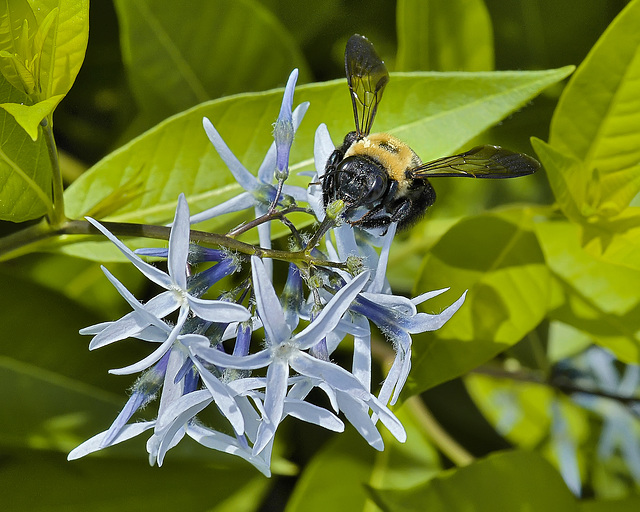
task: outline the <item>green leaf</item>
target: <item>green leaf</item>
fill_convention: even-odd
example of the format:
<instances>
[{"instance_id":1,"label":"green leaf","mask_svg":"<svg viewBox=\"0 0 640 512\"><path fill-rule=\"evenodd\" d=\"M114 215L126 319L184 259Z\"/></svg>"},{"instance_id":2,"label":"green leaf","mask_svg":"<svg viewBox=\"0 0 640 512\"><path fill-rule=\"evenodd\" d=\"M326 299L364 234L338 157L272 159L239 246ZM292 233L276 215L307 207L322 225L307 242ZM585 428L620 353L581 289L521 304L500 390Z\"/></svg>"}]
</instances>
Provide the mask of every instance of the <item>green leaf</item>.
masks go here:
<instances>
[{"instance_id":1,"label":"green leaf","mask_svg":"<svg viewBox=\"0 0 640 512\"><path fill-rule=\"evenodd\" d=\"M640 363L640 300L637 293L640 276L640 272L596 259L580 247L579 227L568 222L541 222L536 225L536 232L549 267L562 285L565 297L555 310L550 312L550 318L563 322L587 334L598 344L614 352L619 359L625 362L636 364Z\"/></svg>"},{"instance_id":2,"label":"green leaf","mask_svg":"<svg viewBox=\"0 0 640 512\"><path fill-rule=\"evenodd\" d=\"M390 488L402 489L422 483L434 477L442 469L438 453L432 445L423 427L411 414L406 406L395 412L407 431L407 443L398 443L386 430L381 429L385 444L384 453L377 453L349 426L346 431L325 445L314 457L304 470L297 483L286 509L287 512L324 512L328 510L343 510L351 512L372 510L365 489L367 484Z\"/></svg>"},{"instance_id":3,"label":"green leaf","mask_svg":"<svg viewBox=\"0 0 640 512\"><path fill-rule=\"evenodd\" d=\"M33 0L32 5L38 24L45 28L36 37L36 42L42 46L36 49L40 52L39 75L39 82L44 100L59 95L65 95L70 89L81 67L84 58L88 40L89 24L89 0ZM50 14L57 9L57 15L54 19Z\"/></svg>"},{"instance_id":4,"label":"green leaf","mask_svg":"<svg viewBox=\"0 0 640 512\"><path fill-rule=\"evenodd\" d=\"M640 159L640 105L638 101L638 87L640 80L640 1L634 0L626 7L611 24L582 63L563 92L551 123L549 142L557 151L574 157L583 162L587 169L596 170L600 175L600 197L598 202L604 213L613 214L620 212L640 189L640 184L638 163ZM583 184L575 183L578 188L589 181L590 176L585 174L582 178Z\"/></svg>"},{"instance_id":5,"label":"green leaf","mask_svg":"<svg viewBox=\"0 0 640 512\"><path fill-rule=\"evenodd\" d=\"M49 512L53 510L63 510L67 512L103 512L145 510L192 510L216 512L239 510L250 512L256 510L264 498L271 482L266 478L256 475L246 466L237 465L230 467L215 466L204 461L195 464L192 460L171 460L161 470L150 466L143 456L135 460L130 457L114 458L95 457L83 460L68 462L61 455L35 450L10 455L0 470L0 477L3 483L3 498L13 512ZM233 504L243 504L240 508L228 508ZM145 451L141 442L140 450Z\"/></svg>"},{"instance_id":6,"label":"green leaf","mask_svg":"<svg viewBox=\"0 0 640 512\"><path fill-rule=\"evenodd\" d=\"M7 111L0 110L0 220L8 220L14 222L22 222L40 217L52 211L51 188L52 169L47 147L43 137L34 142ZM0 77L0 98L11 103L29 103L28 96L12 87L4 77Z\"/></svg>"},{"instance_id":7,"label":"green leaf","mask_svg":"<svg viewBox=\"0 0 640 512\"><path fill-rule=\"evenodd\" d=\"M597 259L634 270L640 270L640 207L630 207L614 218L600 219L596 222L581 225L582 231L581 243L585 251Z\"/></svg>"},{"instance_id":8,"label":"green leaf","mask_svg":"<svg viewBox=\"0 0 640 512\"><path fill-rule=\"evenodd\" d=\"M575 222L582 222L584 218L596 214L594 207L587 202L587 188L590 182L591 174L581 161L574 157L563 153L538 138L532 137L531 143L545 170L556 200L562 211L567 217Z\"/></svg>"},{"instance_id":9,"label":"green leaf","mask_svg":"<svg viewBox=\"0 0 640 512\"><path fill-rule=\"evenodd\" d=\"M375 453L367 443L360 438L353 428L349 428L329 443L311 460L298 480L286 508L286 512L325 512L329 510L345 510L354 511L365 510L364 506L367 498L363 485L369 481L375 458Z\"/></svg>"},{"instance_id":10,"label":"green leaf","mask_svg":"<svg viewBox=\"0 0 640 512\"><path fill-rule=\"evenodd\" d=\"M202 117L208 117L243 164L255 173L272 141L271 123L279 113L282 90L261 93L245 94L208 102L166 120L103 159L72 184L65 193L66 213L70 218L80 218L115 191L134 182L143 184L142 194L109 217L118 221L164 223L172 219L177 197L183 191L187 196L192 212L201 211L238 194L240 189L210 144L202 127ZM418 73L395 75L385 94L385 101L379 112L377 129L405 138L426 161L451 152L523 104L547 86L563 78L572 68L563 68L558 70L530 72L462 73ZM335 141L339 142L353 125L350 103L344 79L325 83L301 86L296 91L295 104L310 100L311 106L297 134L291 156L292 183L306 187L310 178L294 174L311 168L314 131L320 123L327 122ZM214 231L241 221L242 216L229 219L215 219L197 227ZM86 256L82 248L67 247L77 255Z\"/></svg>"},{"instance_id":11,"label":"green leaf","mask_svg":"<svg viewBox=\"0 0 640 512\"><path fill-rule=\"evenodd\" d=\"M555 363L563 359L571 357L585 350L593 343L589 336L577 329L569 325L559 322L550 322L549 328L547 353L550 362Z\"/></svg>"},{"instance_id":12,"label":"green leaf","mask_svg":"<svg viewBox=\"0 0 640 512\"><path fill-rule=\"evenodd\" d=\"M470 374L465 377L464 382L471 397L478 408L500 435L504 436L509 442L521 448L528 449L535 449L548 435L551 422L550 413L550 406L554 396L553 390L547 385L525 382L517 382L508 378L501 379L479 374Z\"/></svg>"},{"instance_id":13,"label":"green leaf","mask_svg":"<svg viewBox=\"0 0 640 512\"><path fill-rule=\"evenodd\" d=\"M425 484L404 491L373 489L372 493L378 505L387 511L406 511L455 512L472 511L476 512L515 511L529 511L566 512L577 511L576 501L558 474L549 463L534 453L522 451L496 453L465 467L448 471Z\"/></svg>"},{"instance_id":14,"label":"green leaf","mask_svg":"<svg viewBox=\"0 0 640 512\"><path fill-rule=\"evenodd\" d=\"M640 297L637 292L640 287L640 271L633 271L628 268L597 260L581 248L579 227L564 221L557 222L539 222L535 226L536 233L550 269L577 290L597 307L606 313L617 314L625 314L640 303Z\"/></svg>"},{"instance_id":15,"label":"green leaf","mask_svg":"<svg viewBox=\"0 0 640 512\"><path fill-rule=\"evenodd\" d=\"M492 24L488 12L482 0L431 0L427 2L419 0L400 0L397 5L398 56L396 62L396 69L403 71L429 70L438 71L485 71L493 69L494 63Z\"/></svg>"},{"instance_id":16,"label":"green leaf","mask_svg":"<svg viewBox=\"0 0 640 512\"><path fill-rule=\"evenodd\" d=\"M581 501L579 504L579 512L636 512L640 507L640 496L630 496L619 500L595 500Z\"/></svg>"},{"instance_id":17,"label":"green leaf","mask_svg":"<svg viewBox=\"0 0 640 512\"><path fill-rule=\"evenodd\" d=\"M208 100L240 92L264 90L283 84L293 67L301 67L300 81L308 80L309 74L303 55L284 27L269 11L253 0L199 0L190 2L188 9L182 4L171 1L139 1L119 0L115 2L121 28L121 44L130 82L137 101L145 117L146 128L168 116ZM231 35L241 33L240 39Z\"/></svg>"},{"instance_id":18,"label":"green leaf","mask_svg":"<svg viewBox=\"0 0 640 512\"><path fill-rule=\"evenodd\" d=\"M440 311L465 289L469 289L465 303L445 326L429 337L416 336L413 345L413 369L409 382L409 392L413 394L460 375L490 359L498 353L519 341L541 322L547 311L551 293L551 280L538 243L529 225L530 221L526 213L514 209L498 214L486 214L460 221L438 241L424 260L415 288L416 294L429 290L451 287L455 293L450 292L425 304L429 311Z\"/></svg>"},{"instance_id":19,"label":"green leaf","mask_svg":"<svg viewBox=\"0 0 640 512\"><path fill-rule=\"evenodd\" d=\"M39 134L39 127L42 120L50 115L65 95L57 95L32 105L26 105L14 103L4 103L0 104L0 108L2 108L12 115L20 125L28 134L35 143Z\"/></svg>"},{"instance_id":20,"label":"green leaf","mask_svg":"<svg viewBox=\"0 0 640 512\"><path fill-rule=\"evenodd\" d=\"M34 74L34 69L36 57L32 43L37 24L34 14L27 0L4 0L0 4L0 72L15 88L27 94L32 94L36 87L36 78Z\"/></svg>"}]
</instances>

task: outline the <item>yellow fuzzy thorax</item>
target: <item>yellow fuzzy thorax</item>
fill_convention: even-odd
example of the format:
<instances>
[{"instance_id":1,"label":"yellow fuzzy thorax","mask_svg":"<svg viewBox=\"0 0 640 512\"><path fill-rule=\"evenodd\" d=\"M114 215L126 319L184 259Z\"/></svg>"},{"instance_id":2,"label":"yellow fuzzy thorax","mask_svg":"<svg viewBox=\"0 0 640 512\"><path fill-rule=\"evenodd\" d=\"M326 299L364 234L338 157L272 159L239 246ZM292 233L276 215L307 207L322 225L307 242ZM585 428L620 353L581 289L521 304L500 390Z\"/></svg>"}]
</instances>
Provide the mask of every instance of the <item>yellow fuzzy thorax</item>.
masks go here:
<instances>
[{"instance_id":1,"label":"yellow fuzzy thorax","mask_svg":"<svg viewBox=\"0 0 640 512\"><path fill-rule=\"evenodd\" d=\"M405 143L393 136L385 133L376 133L365 137L353 143L345 153L345 157L354 156L368 156L378 161L387 171L390 177L402 184L406 179L406 171L420 165L422 162L413 150Z\"/></svg>"}]
</instances>

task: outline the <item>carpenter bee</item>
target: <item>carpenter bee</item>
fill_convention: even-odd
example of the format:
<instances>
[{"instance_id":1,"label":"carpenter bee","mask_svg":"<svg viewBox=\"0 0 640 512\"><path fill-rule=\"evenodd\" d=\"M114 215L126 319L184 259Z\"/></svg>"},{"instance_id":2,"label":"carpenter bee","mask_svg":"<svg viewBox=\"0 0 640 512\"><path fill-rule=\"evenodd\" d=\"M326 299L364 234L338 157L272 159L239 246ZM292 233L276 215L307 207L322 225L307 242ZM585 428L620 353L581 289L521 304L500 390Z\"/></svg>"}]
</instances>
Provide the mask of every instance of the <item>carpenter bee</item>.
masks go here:
<instances>
[{"instance_id":1,"label":"carpenter bee","mask_svg":"<svg viewBox=\"0 0 640 512\"><path fill-rule=\"evenodd\" d=\"M323 200L326 208L333 200L341 199L345 202L344 219L352 225L367 229L383 228L385 232L391 222L398 222L398 229L406 228L418 220L435 200L435 192L427 178L458 176L478 178L511 178L534 173L541 164L527 155L490 145L478 146L464 153L424 163L408 145L392 135L381 133L370 134L376 113L389 78L388 70L370 42L364 36L354 35L347 42L345 53L346 76L353 108L356 129L346 135L343 142L329 157L322 180Z\"/></svg>"}]
</instances>

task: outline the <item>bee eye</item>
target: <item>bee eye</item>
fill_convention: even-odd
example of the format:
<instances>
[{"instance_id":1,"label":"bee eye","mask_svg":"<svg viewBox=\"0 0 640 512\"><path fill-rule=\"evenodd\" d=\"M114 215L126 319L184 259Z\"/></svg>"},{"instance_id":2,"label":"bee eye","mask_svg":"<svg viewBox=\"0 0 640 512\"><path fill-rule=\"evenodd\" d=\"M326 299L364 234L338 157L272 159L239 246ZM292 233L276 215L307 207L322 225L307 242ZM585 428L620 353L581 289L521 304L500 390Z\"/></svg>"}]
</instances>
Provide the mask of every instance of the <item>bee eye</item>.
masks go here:
<instances>
[{"instance_id":1,"label":"bee eye","mask_svg":"<svg viewBox=\"0 0 640 512\"><path fill-rule=\"evenodd\" d=\"M336 168L337 178L337 189L341 192L342 198L350 202L355 202L367 204L374 202L384 195L388 185L387 173L381 166L371 159L360 156L352 156L344 159Z\"/></svg>"}]
</instances>

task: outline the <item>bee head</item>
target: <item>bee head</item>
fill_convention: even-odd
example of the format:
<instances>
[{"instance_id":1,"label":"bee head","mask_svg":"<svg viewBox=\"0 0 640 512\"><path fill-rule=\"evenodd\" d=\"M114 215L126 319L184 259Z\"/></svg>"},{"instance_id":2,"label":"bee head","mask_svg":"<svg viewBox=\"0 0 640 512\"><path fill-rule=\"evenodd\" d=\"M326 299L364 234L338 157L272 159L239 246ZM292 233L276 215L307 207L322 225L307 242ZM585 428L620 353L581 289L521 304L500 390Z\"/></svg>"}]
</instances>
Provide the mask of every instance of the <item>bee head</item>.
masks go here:
<instances>
[{"instance_id":1,"label":"bee head","mask_svg":"<svg viewBox=\"0 0 640 512\"><path fill-rule=\"evenodd\" d=\"M388 174L382 166L374 160L365 156L350 156L342 160L331 173L326 176L325 190L331 199L343 199L348 206L359 206L370 205L383 197L388 187Z\"/></svg>"}]
</instances>

